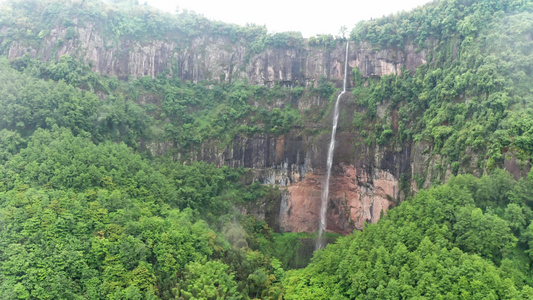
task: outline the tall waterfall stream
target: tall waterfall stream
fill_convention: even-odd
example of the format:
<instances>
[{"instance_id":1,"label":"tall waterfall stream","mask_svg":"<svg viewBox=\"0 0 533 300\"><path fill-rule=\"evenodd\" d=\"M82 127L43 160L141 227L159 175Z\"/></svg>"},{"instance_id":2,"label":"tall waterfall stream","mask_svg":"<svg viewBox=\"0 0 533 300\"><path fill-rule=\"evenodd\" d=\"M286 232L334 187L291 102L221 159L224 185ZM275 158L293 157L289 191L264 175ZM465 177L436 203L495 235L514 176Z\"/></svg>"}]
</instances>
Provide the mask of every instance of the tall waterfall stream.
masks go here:
<instances>
[{"instance_id":1,"label":"tall waterfall stream","mask_svg":"<svg viewBox=\"0 0 533 300\"><path fill-rule=\"evenodd\" d=\"M335 146L335 140L338 121L339 115L339 102L342 96L346 92L347 70L348 58L349 42L347 42L346 47L345 61L344 72L343 89L341 93L339 94L335 103L330 145L329 146L327 160L327 170L325 184L324 188L322 192L321 200L320 215L319 231L318 238L316 244L316 250L322 249L325 245L324 230L325 232L327 224L326 215L328 203L329 192L329 188L333 158Z\"/></svg>"}]
</instances>

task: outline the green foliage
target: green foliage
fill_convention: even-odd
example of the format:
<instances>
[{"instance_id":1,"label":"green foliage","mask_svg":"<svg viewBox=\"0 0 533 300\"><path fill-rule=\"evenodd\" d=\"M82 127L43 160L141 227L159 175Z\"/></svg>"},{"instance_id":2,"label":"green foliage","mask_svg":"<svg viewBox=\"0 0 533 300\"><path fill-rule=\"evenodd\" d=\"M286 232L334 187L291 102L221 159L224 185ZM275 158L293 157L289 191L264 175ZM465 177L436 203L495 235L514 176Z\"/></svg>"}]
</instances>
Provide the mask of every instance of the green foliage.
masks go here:
<instances>
[{"instance_id":1,"label":"green foliage","mask_svg":"<svg viewBox=\"0 0 533 300\"><path fill-rule=\"evenodd\" d=\"M94 74L88 73L87 68L68 56L63 56L58 63L48 64L41 64L26 57L11 62L13 66L25 72L21 73L11 68L5 59L0 60L0 78L5 82L0 88L0 110L4 111L0 118L0 129L16 130L22 137L30 135L36 128L50 129L56 126L69 128L73 133L91 137L96 141L103 141L109 139L126 142L131 146L135 146L138 140L145 132L150 121L145 112L135 103L127 100L120 94L116 96L111 95L105 99L100 98L94 93L76 88L77 85L88 87ZM37 76L58 81L42 80L30 75L35 69L39 72ZM99 86L104 85L99 80L95 80Z\"/></svg>"},{"instance_id":2,"label":"green foliage","mask_svg":"<svg viewBox=\"0 0 533 300\"><path fill-rule=\"evenodd\" d=\"M88 67L69 56L64 56L56 63L44 63L31 59L27 55L10 63L16 70L11 69L5 60L2 65L2 73L6 78L6 83L0 91L4 97L0 104L6 113L0 121L0 127L18 131L24 136L31 134L33 128L50 128L54 125L71 128L75 134L90 134L94 141L114 140L126 142L130 146L137 147L140 138L156 141L173 140L183 149L195 147L207 139L220 139L225 142L238 134L252 135L258 132L273 134L283 134L300 121L299 112L289 106L282 109L278 107L268 109L263 106L258 110L255 106L255 102L267 102L286 97L291 92L288 88L277 91L265 90L239 82L229 86L219 84L212 89L207 85L186 84L163 76L153 79L149 77L142 77L126 86L113 79L95 75ZM148 102L142 107L131 100L141 97L160 99L160 108ZM78 90L72 86L107 93L107 97L99 98L93 93ZM258 121L252 126L245 125L250 119ZM34 77L53 80L39 80ZM152 114L155 121L147 115Z\"/></svg>"},{"instance_id":3,"label":"green foliage","mask_svg":"<svg viewBox=\"0 0 533 300\"><path fill-rule=\"evenodd\" d=\"M494 196L509 199L502 195L533 195L531 180L501 183L503 173L478 179L470 175L453 177L448 184L424 191L393 209L376 224L366 226L364 230L340 239L336 243L317 253L308 267L301 270L289 272L284 279L287 299L321 299L341 297L361 299L392 299L425 297L435 299L466 297L478 297L482 299L529 299L531 287L525 284L525 278L531 276L531 272L520 256L521 247L516 247L518 239L530 239L529 229L522 233L525 229L524 225L532 220L524 211L530 211L530 202L521 202L520 197L512 196L511 204L507 201L492 202L492 208L486 206L485 193L491 193L491 186L505 186L508 192ZM486 207L484 212L478 205Z\"/></svg>"},{"instance_id":4,"label":"green foliage","mask_svg":"<svg viewBox=\"0 0 533 300\"><path fill-rule=\"evenodd\" d=\"M335 48L338 44L338 39L329 34L325 35L326 34L324 34L315 36L309 38L308 42L309 46L316 47L322 47L325 49L330 49ZM340 41L343 42L342 38Z\"/></svg>"},{"instance_id":5,"label":"green foliage","mask_svg":"<svg viewBox=\"0 0 533 300\"><path fill-rule=\"evenodd\" d=\"M295 101L307 97L331 99L337 89L323 77L315 88L264 87L233 81L191 83L178 81L167 72L155 78L147 76L125 81L98 75L76 56L61 56L57 61L43 62L26 55L13 60L0 59L0 295L7 299L185 299L197 298L330 299L340 298L375 299L427 298L432 299L529 299L533 297L531 264L533 260L533 175L517 182L499 168L509 150L526 160L533 155L533 130L531 86L533 10L530 1L453 1L434 2L414 11L357 24L351 38L400 54L410 44L428 61L414 72L365 79L358 67L352 70L356 105L352 123L368 143L393 147L397 143L428 142L432 152L446 158L434 168L443 173L448 163L453 174L464 173L473 152L479 157L478 163L488 174L479 178L467 175L452 177L447 184L420 193L388 212L383 219L317 252L307 268L285 272L284 268L300 268L306 266L314 248L314 236L303 233L275 234L265 221L241 217L234 206L249 204L258 198L279 195L277 189L250 182L250 172L189 160L206 145L220 148L254 135L283 135L303 123ZM89 26L103 35L104 47L155 40L172 41L180 49L188 47L194 38L213 39L245 46L248 58L268 48L301 49L307 44L299 32L268 34L265 27L253 25L242 27L211 21L186 10L167 15L135 1L115 1L111 4L97 1L11 1L0 8L0 51L6 55L15 41L20 49L36 49L51 42L51 32L59 32L50 54L53 58L60 46L79 44L79 35ZM162 141L172 145L170 156L149 160L133 151L153 149ZM324 35L311 38L307 45L330 51L340 40ZM319 122L326 114L323 110L306 115L311 122ZM421 188L427 174L414 174L414 180ZM401 176L402 190L409 185L407 176Z\"/></svg>"},{"instance_id":6,"label":"green foliage","mask_svg":"<svg viewBox=\"0 0 533 300\"><path fill-rule=\"evenodd\" d=\"M386 127L381 133L380 136L377 140L378 144L383 145L387 144L392 140L390 139L394 136L394 132L390 127Z\"/></svg>"},{"instance_id":7,"label":"green foliage","mask_svg":"<svg viewBox=\"0 0 533 300\"><path fill-rule=\"evenodd\" d=\"M505 251L510 252L517 240L511 233L509 224L499 217L488 214L484 214L480 208L473 209L468 207L464 207L459 210L456 215L456 222L453 229L456 235L456 242L459 247L467 252L476 253L483 257L492 258Z\"/></svg>"},{"instance_id":8,"label":"green foliage","mask_svg":"<svg viewBox=\"0 0 533 300\"><path fill-rule=\"evenodd\" d=\"M196 262L189 264L185 269L183 277L184 279L178 284L179 294L179 299L241 299L242 295L237 292L237 285L234 280L234 276L228 273L228 266L217 261L211 261L204 264Z\"/></svg>"},{"instance_id":9,"label":"green foliage","mask_svg":"<svg viewBox=\"0 0 533 300\"><path fill-rule=\"evenodd\" d=\"M230 143L236 136L243 135L251 136L257 133L280 135L289 132L291 128L300 122L300 112L288 105L284 107L272 107L268 104L279 99L285 99L291 93L290 89L284 88L277 90L273 90L263 87L252 86L242 82L235 82L229 85L215 85L184 83L178 80L170 79L161 76L153 80L148 77L142 77L138 79L136 85L141 88L141 94L153 97L160 97L162 100L160 108L152 107L149 112L156 120L154 126L160 129L150 135L152 140L174 140L181 149L192 149L209 140L217 140L223 143Z\"/></svg>"},{"instance_id":10,"label":"green foliage","mask_svg":"<svg viewBox=\"0 0 533 300\"><path fill-rule=\"evenodd\" d=\"M504 153L510 151L527 160L533 153L530 140L531 91L528 83L532 81L530 68L533 50L533 42L527 36L533 27L531 6L524 2L508 1L442 1L429 4L413 11L358 24L352 33L352 40L367 41L378 47L389 49L403 49L412 43L427 53L428 63L419 67L414 74L404 70L401 75L392 75L368 79L362 88L358 69L354 69L354 79L357 84L354 94L359 104L365 107L368 119L380 123L376 118L379 107L388 107L387 111L398 111L397 130L393 130L399 143L408 140L432 142L434 146L433 153L445 156L449 164L456 162L460 164L453 166L455 173L466 167L474 152L487 160L480 160L480 166L484 166L489 170L503 166ZM384 136L376 135L377 143L384 143Z\"/></svg>"},{"instance_id":11,"label":"green foliage","mask_svg":"<svg viewBox=\"0 0 533 300\"><path fill-rule=\"evenodd\" d=\"M266 45L271 46L278 48L299 48L303 47L304 41L302 34L299 32L279 32L281 33L276 33L270 36L268 36L265 42Z\"/></svg>"},{"instance_id":12,"label":"green foliage","mask_svg":"<svg viewBox=\"0 0 533 300\"><path fill-rule=\"evenodd\" d=\"M300 32L285 32L269 34L264 26L252 24L241 26L210 20L192 11L177 9L173 14L160 11L147 5L141 4L137 1L110 1L88 0L81 3L66 1L25 1L11 0L1 7L0 25L10 27L2 36L1 53L6 54L13 42L23 40L29 46L36 47L48 38L52 29L60 27L65 29L55 41L54 50L63 45L66 41L76 43L79 38L79 32L89 27L96 29L102 34L105 40L105 47L116 45L125 40L147 41L152 39L177 41L180 46L188 46L193 39L207 36L212 37L233 43L246 43L250 45L247 55L256 54L268 47L281 48L303 48L304 40Z\"/></svg>"},{"instance_id":13,"label":"green foliage","mask_svg":"<svg viewBox=\"0 0 533 300\"><path fill-rule=\"evenodd\" d=\"M248 254L248 247L233 249L223 238L219 238L204 219L216 224L228 217L234 204L245 201L238 196L254 197L239 180L243 171L217 167L204 163L196 163L189 166L164 160L157 162L143 159L124 144L106 142L96 145L88 138L73 135L67 128L56 128L51 131L39 129L25 142L15 132L2 130L2 153L5 153L0 171L0 293L9 297L29 298L152 299L208 295L242 298L242 294L273 295L281 293L280 281L284 271L269 258L258 254ZM258 282L247 278L256 271L267 275L267 282Z\"/></svg>"},{"instance_id":14,"label":"green foliage","mask_svg":"<svg viewBox=\"0 0 533 300\"><path fill-rule=\"evenodd\" d=\"M325 77L321 77L319 80L316 90L322 98L327 99L334 93L336 89L332 83L328 81Z\"/></svg>"},{"instance_id":15,"label":"green foliage","mask_svg":"<svg viewBox=\"0 0 533 300\"><path fill-rule=\"evenodd\" d=\"M5 129L0 130L0 161L5 161L9 159L13 155L17 153L24 146L25 140L21 138L20 134L18 132L12 131Z\"/></svg>"},{"instance_id":16,"label":"green foliage","mask_svg":"<svg viewBox=\"0 0 533 300\"><path fill-rule=\"evenodd\" d=\"M363 83L363 77L362 73L356 65L352 70L352 74L355 87L360 88Z\"/></svg>"}]
</instances>

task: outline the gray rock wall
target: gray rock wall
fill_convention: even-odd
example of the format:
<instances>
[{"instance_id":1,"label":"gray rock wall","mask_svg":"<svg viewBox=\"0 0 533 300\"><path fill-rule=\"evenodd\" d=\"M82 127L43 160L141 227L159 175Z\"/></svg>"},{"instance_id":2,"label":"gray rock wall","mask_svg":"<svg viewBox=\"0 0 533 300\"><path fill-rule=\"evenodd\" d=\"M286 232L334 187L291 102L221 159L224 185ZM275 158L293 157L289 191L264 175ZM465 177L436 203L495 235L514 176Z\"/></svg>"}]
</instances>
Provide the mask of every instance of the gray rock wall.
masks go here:
<instances>
[{"instance_id":1,"label":"gray rock wall","mask_svg":"<svg viewBox=\"0 0 533 300\"><path fill-rule=\"evenodd\" d=\"M59 28L52 30L37 47L30 47L22 42L12 42L8 52L9 59L14 59L28 53L32 57L47 60L58 60L63 54L79 58L92 67L95 72L125 79L132 77L149 76L153 77L165 72L191 82L245 80L251 84L271 86L316 86L320 78L324 77L341 85L344 74L344 44L328 50L322 47L282 48L269 48L257 54L250 54L249 45L242 41L231 43L229 39L218 37L200 37L186 43L178 40L159 40L137 41L128 40L110 41L105 39L94 24L88 23L76 26L78 37L71 40L65 40L66 30ZM255 211L251 208L242 208L249 213L259 215L273 223L271 227L291 231L315 231L318 223L318 211L323 180L330 132L326 130L320 135L311 137L303 135L300 128L280 137L257 134L251 137L237 136L227 145L221 145L219 141L203 143L198 150L188 154L189 159L206 161L222 166L253 168L250 179L280 186L283 190L277 205L272 205L272 200ZM400 179L403 175L412 180L414 172L429 174L427 168L435 158L427 157L419 146L408 144L385 147L368 145L356 142L365 139L357 134L340 129L334 161L331 200L328 209L328 230L346 234L356 228L360 229L365 222L376 222L385 210L406 196L400 189ZM402 69L412 71L426 62L427 50L417 51L411 45L404 49L374 50L369 44L351 42L348 58L348 75L357 66L364 77L399 74ZM297 100L296 107L303 109L327 109L327 101L312 97ZM170 141L143 145L155 155L161 155L174 145ZM355 108L349 97L345 97L341 102L341 109L350 117ZM378 108L380 115L393 115L388 106Z\"/></svg>"},{"instance_id":2,"label":"gray rock wall","mask_svg":"<svg viewBox=\"0 0 533 300\"><path fill-rule=\"evenodd\" d=\"M21 41L16 41L11 44L7 53L10 60L28 53L32 57L47 60L57 60L63 55L70 55L81 59L99 73L122 78L148 76L154 77L163 72L168 72L184 80L195 82L204 80L217 81L246 80L249 84L270 85L274 84L307 86L314 85L322 77L332 80L342 81L344 60L344 45L339 44L333 49L306 46L302 48L268 48L258 54L251 54L249 45L244 41L233 43L227 38L207 36L200 37L187 42L174 39L139 41L123 39L118 41L106 39L93 23L83 23L75 27L77 38L66 40L66 29L60 27L54 28L49 35L44 37L37 47L28 45ZM427 50L416 51L413 45L400 50L374 50L368 43L352 43L349 55L350 70L357 66L365 77L400 73L402 68L413 71L420 65L426 62Z\"/></svg>"}]
</instances>

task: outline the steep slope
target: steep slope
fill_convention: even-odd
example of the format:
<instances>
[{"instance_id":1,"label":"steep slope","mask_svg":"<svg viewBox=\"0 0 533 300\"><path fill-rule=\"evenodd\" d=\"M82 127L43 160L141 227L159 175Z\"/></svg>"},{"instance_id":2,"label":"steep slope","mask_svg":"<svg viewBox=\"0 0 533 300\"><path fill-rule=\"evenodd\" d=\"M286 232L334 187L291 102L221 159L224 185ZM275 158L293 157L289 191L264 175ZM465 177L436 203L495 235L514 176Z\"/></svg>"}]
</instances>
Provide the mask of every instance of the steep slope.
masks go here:
<instances>
[{"instance_id":1,"label":"steep slope","mask_svg":"<svg viewBox=\"0 0 533 300\"><path fill-rule=\"evenodd\" d=\"M12 299L171 299L206 298L325 299L340 298L373 299L431 298L528 299L532 298L533 182L527 174L533 149L531 70L532 61L533 3L529 1L453 0L432 3L411 12L361 23L353 31L349 40L321 35L305 41L298 33L268 34L265 28L254 26L241 27L209 21L186 11L172 16L126 0L114 6L96 1L11 1L1 8L0 113L0 295ZM339 233L348 235L317 253L308 268L286 272L282 269L306 267L314 245L315 232L331 128L331 110L341 82L346 42L352 50L348 56L349 86L340 103L340 115L328 211L328 242L333 242Z\"/></svg>"},{"instance_id":2,"label":"steep slope","mask_svg":"<svg viewBox=\"0 0 533 300\"><path fill-rule=\"evenodd\" d=\"M131 143L156 155L171 154L177 159L209 161L218 165L253 168L256 172L254 179L286 187L287 194L281 199L281 228L288 231L315 231L327 149L331 98L341 81L344 40L321 36L307 41L296 33L267 34L265 28L255 26L241 27L214 22L187 12L172 16L146 7L124 5L121 9L95 1L58 3L46 2L12 2L2 20L2 50L22 71L30 58L70 63L67 57L86 65L94 72L88 81L103 75L121 79L138 78L135 92L123 93L127 102L135 99L154 119L144 136ZM529 1L455 1L433 3L412 12L359 24L351 34L353 49L349 54L350 96L342 101L338 148L335 156L328 230L346 234L368 222L375 222L383 212L420 188L446 181L452 174L469 173L480 175L496 167L506 167L517 179L527 173L531 154L529 116L530 90L526 83L531 77L531 14ZM40 76L57 80L76 70L55 67ZM185 119L184 112L202 112ZM23 20L10 17L18 14L29 16ZM89 83L88 88L98 90L98 85Z\"/></svg>"}]
</instances>

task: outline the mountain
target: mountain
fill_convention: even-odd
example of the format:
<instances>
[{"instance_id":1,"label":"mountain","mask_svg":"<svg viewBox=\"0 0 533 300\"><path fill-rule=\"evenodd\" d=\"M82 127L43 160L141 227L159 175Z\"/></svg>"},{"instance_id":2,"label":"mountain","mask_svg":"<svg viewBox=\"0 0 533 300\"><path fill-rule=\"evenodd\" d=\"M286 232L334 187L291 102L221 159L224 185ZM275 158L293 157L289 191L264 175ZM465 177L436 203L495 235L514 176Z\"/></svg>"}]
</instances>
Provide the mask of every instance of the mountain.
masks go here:
<instances>
[{"instance_id":1,"label":"mountain","mask_svg":"<svg viewBox=\"0 0 533 300\"><path fill-rule=\"evenodd\" d=\"M528 175L533 147L532 111L533 5L531 1L454 0L433 2L413 11L359 23L348 37L317 36L306 40L297 32L269 34L265 27L251 25L243 27L212 21L187 11L170 15L130 1L110 3L90 1L9 1L1 7L0 22L0 106L1 152L0 185L4 264L1 290L14 298L99 298L152 297L232 297L361 298L463 297L526 298L532 293L529 286L529 258L530 191ZM317 230L331 128L332 110L343 81L346 63L347 92L340 100L340 116L327 212L327 231L349 236L320 252L306 269L286 273L281 268L305 267L313 247L313 233ZM404 277L427 265L430 251L433 266L453 273L433 277L432 289L421 290L418 277ZM226 288L194 286L211 274L221 274ZM64 250L77 259L78 271L57 267L64 263ZM203 246L193 246L180 236L170 237L177 226ZM148 234L144 218L160 224L155 232ZM57 294L56 287L67 283L72 288L68 294ZM401 251L398 266L388 254ZM384 264L384 272L373 276L377 264ZM62 263L37 264L47 257ZM13 264L26 261L35 265L23 267ZM501 241L488 233L494 227ZM56 278L43 287L42 278ZM476 266L470 274L465 269L470 263ZM136 281L141 272L148 277ZM213 292L199 296L201 290Z\"/></svg>"}]
</instances>

